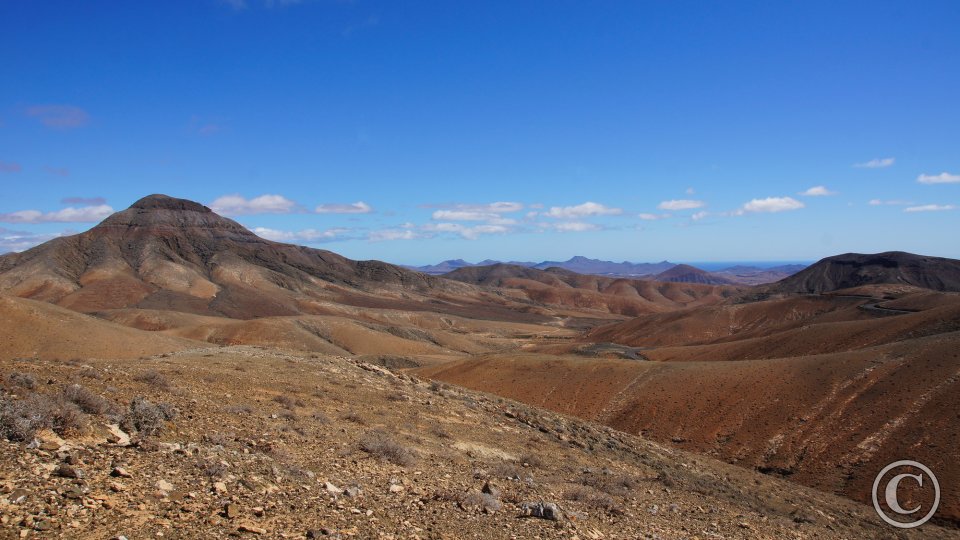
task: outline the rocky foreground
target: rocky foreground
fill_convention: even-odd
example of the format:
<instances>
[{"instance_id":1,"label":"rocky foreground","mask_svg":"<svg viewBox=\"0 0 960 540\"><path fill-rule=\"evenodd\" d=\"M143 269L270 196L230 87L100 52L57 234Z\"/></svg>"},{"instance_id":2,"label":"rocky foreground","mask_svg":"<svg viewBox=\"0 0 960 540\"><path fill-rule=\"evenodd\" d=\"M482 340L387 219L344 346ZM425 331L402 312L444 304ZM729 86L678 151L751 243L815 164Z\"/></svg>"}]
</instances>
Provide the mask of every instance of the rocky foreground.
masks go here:
<instances>
[{"instance_id":1,"label":"rocky foreground","mask_svg":"<svg viewBox=\"0 0 960 540\"><path fill-rule=\"evenodd\" d=\"M613 430L491 396L431 382L351 359L242 347L191 350L126 361L89 359L59 360L16 359L0 361L3 389L0 405L0 538L419 538L424 539L525 538L960 538L958 532L929 525L913 531L895 531L884 525L870 507L700 457L672 450Z\"/></svg>"}]
</instances>

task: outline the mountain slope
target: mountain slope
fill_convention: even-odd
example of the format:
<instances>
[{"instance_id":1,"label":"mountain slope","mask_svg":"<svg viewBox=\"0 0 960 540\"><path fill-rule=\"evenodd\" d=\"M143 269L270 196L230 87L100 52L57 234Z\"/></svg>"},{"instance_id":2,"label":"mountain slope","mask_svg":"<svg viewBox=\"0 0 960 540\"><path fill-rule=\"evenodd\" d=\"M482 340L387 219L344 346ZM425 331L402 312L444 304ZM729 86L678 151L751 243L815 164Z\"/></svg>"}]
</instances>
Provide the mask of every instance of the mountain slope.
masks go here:
<instances>
[{"instance_id":1,"label":"mountain slope","mask_svg":"<svg viewBox=\"0 0 960 540\"><path fill-rule=\"evenodd\" d=\"M682 283L691 283L715 285L728 285L734 283L730 280L719 276L695 267L684 264L679 264L650 278L656 281Z\"/></svg>"},{"instance_id":2,"label":"mountain slope","mask_svg":"<svg viewBox=\"0 0 960 540\"><path fill-rule=\"evenodd\" d=\"M130 307L168 309L205 315L223 315L237 319L315 312L319 302L330 299L350 304L352 297L370 297L379 301L400 300L409 295L428 294L436 298L449 294L469 295L475 291L468 286L429 276L377 261L354 261L331 252L264 240L232 220L220 216L198 203L154 194L113 215L85 233L53 240L25 252L0 256L0 292L52 302L81 312Z\"/></svg>"},{"instance_id":3,"label":"mountain slope","mask_svg":"<svg viewBox=\"0 0 960 540\"><path fill-rule=\"evenodd\" d=\"M803 270L770 286L770 291L780 293L821 293L871 284L901 284L941 291L960 291L960 260L925 256L896 251L873 254L849 253L826 258Z\"/></svg>"}]
</instances>

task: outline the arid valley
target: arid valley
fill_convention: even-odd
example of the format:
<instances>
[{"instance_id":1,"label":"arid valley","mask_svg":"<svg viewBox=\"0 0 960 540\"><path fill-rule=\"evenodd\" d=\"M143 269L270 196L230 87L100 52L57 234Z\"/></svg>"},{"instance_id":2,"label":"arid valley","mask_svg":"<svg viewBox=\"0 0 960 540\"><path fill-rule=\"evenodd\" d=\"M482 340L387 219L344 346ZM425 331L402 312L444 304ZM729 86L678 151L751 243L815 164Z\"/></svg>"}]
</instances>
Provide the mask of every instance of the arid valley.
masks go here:
<instances>
[{"instance_id":1,"label":"arid valley","mask_svg":"<svg viewBox=\"0 0 960 540\"><path fill-rule=\"evenodd\" d=\"M462 268L437 277L379 262L350 260L330 252L268 241L199 203L153 194L86 231L0 258L3 456L0 462L0 507L5 537L236 537L438 538L890 538L960 538L960 472L956 451L960 442L960 261L897 252L829 257L774 283L718 285L598 276L504 264ZM918 529L891 532L870 506L870 487L881 467L906 455L937 471L943 498L934 521Z\"/></svg>"}]
</instances>

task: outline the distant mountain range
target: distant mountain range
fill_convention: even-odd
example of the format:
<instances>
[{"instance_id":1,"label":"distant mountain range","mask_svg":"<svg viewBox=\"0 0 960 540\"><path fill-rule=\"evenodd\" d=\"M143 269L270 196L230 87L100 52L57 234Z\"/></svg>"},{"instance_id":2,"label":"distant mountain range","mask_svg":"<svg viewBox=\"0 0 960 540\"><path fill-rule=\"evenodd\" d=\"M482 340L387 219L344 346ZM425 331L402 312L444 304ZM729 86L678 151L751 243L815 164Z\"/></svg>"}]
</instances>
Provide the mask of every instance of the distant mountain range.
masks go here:
<instances>
[{"instance_id":1,"label":"distant mountain range","mask_svg":"<svg viewBox=\"0 0 960 540\"><path fill-rule=\"evenodd\" d=\"M725 284L755 285L775 282L804 269L804 265L795 264L767 267L737 265L710 272L688 265L663 261L655 263L613 262L579 256L575 256L566 261L545 261L541 262L519 261L502 262L488 259L474 264L462 259L446 260L434 265L416 266L407 266L407 268L433 275L444 275L461 268L492 266L498 264L504 264L542 270L558 268L581 274L619 278L648 279L659 281L710 284L718 285Z\"/></svg>"}]
</instances>

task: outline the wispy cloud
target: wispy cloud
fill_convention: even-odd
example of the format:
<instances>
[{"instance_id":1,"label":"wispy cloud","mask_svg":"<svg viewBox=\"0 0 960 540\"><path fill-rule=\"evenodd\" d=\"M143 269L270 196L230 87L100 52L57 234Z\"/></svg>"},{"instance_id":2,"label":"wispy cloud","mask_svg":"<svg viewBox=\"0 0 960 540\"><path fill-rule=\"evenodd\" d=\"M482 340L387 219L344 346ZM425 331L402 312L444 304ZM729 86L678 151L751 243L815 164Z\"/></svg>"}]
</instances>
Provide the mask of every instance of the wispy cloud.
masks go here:
<instances>
[{"instance_id":1,"label":"wispy cloud","mask_svg":"<svg viewBox=\"0 0 960 540\"><path fill-rule=\"evenodd\" d=\"M956 209L956 205L952 205L926 204L928 205L913 206L905 208L903 211L912 213L915 212L924 212L943 211L947 211Z\"/></svg>"},{"instance_id":2,"label":"wispy cloud","mask_svg":"<svg viewBox=\"0 0 960 540\"><path fill-rule=\"evenodd\" d=\"M61 199L61 204L74 205L98 206L106 203L106 199L102 197L91 197L87 198L83 197L66 197Z\"/></svg>"},{"instance_id":3,"label":"wispy cloud","mask_svg":"<svg viewBox=\"0 0 960 540\"><path fill-rule=\"evenodd\" d=\"M621 208L608 207L602 204L589 201L578 205L562 207L551 207L549 211L541 214L548 217L563 219L574 219L592 216L599 216L620 215L624 212Z\"/></svg>"},{"instance_id":4,"label":"wispy cloud","mask_svg":"<svg viewBox=\"0 0 960 540\"><path fill-rule=\"evenodd\" d=\"M298 231L285 231L262 227L254 227L253 232L263 238L274 241L292 243L298 242L311 243L320 243L346 239L352 229L346 228L333 228L322 230L312 229L306 229Z\"/></svg>"},{"instance_id":5,"label":"wispy cloud","mask_svg":"<svg viewBox=\"0 0 960 540\"><path fill-rule=\"evenodd\" d=\"M411 240L423 237L417 231L407 228L390 228L373 231L368 235L368 240L373 242L401 240Z\"/></svg>"},{"instance_id":6,"label":"wispy cloud","mask_svg":"<svg viewBox=\"0 0 960 540\"><path fill-rule=\"evenodd\" d=\"M28 232L11 230L0 228L0 253L9 252L20 252L55 238L69 234L69 231L57 233L47 233L37 234Z\"/></svg>"},{"instance_id":7,"label":"wispy cloud","mask_svg":"<svg viewBox=\"0 0 960 540\"><path fill-rule=\"evenodd\" d=\"M371 213L373 210L371 206L362 201L358 201L350 204L338 204L332 203L326 204L322 204L316 207L315 212L322 214L330 213L337 214L362 214Z\"/></svg>"},{"instance_id":8,"label":"wispy cloud","mask_svg":"<svg viewBox=\"0 0 960 540\"><path fill-rule=\"evenodd\" d=\"M476 239L485 234L504 234L510 232L509 228L503 225L487 224L472 226L468 226L458 223L430 223L422 226L423 231L434 233L453 233L458 234L464 238L472 240Z\"/></svg>"},{"instance_id":9,"label":"wispy cloud","mask_svg":"<svg viewBox=\"0 0 960 540\"><path fill-rule=\"evenodd\" d=\"M872 206L891 205L910 205L915 204L911 201L899 200L888 200L872 199L867 203Z\"/></svg>"},{"instance_id":10,"label":"wispy cloud","mask_svg":"<svg viewBox=\"0 0 960 540\"><path fill-rule=\"evenodd\" d=\"M541 223L537 225L543 230L551 230L563 233L568 232L583 232L599 230L602 228L596 224L578 221L565 221L567 222L551 223Z\"/></svg>"},{"instance_id":11,"label":"wispy cloud","mask_svg":"<svg viewBox=\"0 0 960 540\"><path fill-rule=\"evenodd\" d=\"M658 206L659 209L664 210L675 211L701 208L707 205L704 201L696 200L681 199L679 200L670 200L661 202Z\"/></svg>"},{"instance_id":12,"label":"wispy cloud","mask_svg":"<svg viewBox=\"0 0 960 540\"><path fill-rule=\"evenodd\" d=\"M742 208L734 213L741 216L744 213L774 213L799 209L805 207L804 203L790 197L770 197L761 199L754 199L744 204Z\"/></svg>"},{"instance_id":13,"label":"wispy cloud","mask_svg":"<svg viewBox=\"0 0 960 540\"><path fill-rule=\"evenodd\" d=\"M637 216L642 220L649 221L665 219L670 218L672 214L666 213L659 214L649 213L641 213Z\"/></svg>"},{"instance_id":14,"label":"wispy cloud","mask_svg":"<svg viewBox=\"0 0 960 540\"><path fill-rule=\"evenodd\" d=\"M283 214L295 212L299 207L296 203L280 195L272 194L265 194L249 200L238 194L232 194L219 197L209 204L210 208L219 214L235 216L242 215L269 214Z\"/></svg>"},{"instance_id":15,"label":"wispy cloud","mask_svg":"<svg viewBox=\"0 0 960 540\"><path fill-rule=\"evenodd\" d=\"M0 173L17 173L22 171L22 168L20 164L15 162L0 161Z\"/></svg>"},{"instance_id":16,"label":"wispy cloud","mask_svg":"<svg viewBox=\"0 0 960 540\"><path fill-rule=\"evenodd\" d=\"M799 195L811 197L814 196L825 196L836 195L836 192L828 190L825 186L819 185L810 188L803 192L800 192Z\"/></svg>"},{"instance_id":17,"label":"wispy cloud","mask_svg":"<svg viewBox=\"0 0 960 540\"><path fill-rule=\"evenodd\" d=\"M943 172L938 175L932 175L922 174L917 177L917 182L924 184L945 184L960 183L960 175L956 174L951 174L947 172Z\"/></svg>"},{"instance_id":18,"label":"wispy cloud","mask_svg":"<svg viewBox=\"0 0 960 540\"><path fill-rule=\"evenodd\" d=\"M43 169L46 173L57 176L66 177L70 176L70 169L63 167L58 167L44 166Z\"/></svg>"},{"instance_id":19,"label":"wispy cloud","mask_svg":"<svg viewBox=\"0 0 960 540\"><path fill-rule=\"evenodd\" d=\"M101 221L113 213L113 208L104 204L91 206L75 207L68 207L61 210L46 213L36 210L25 210L0 214L0 222L11 223L44 223L59 222L64 223L71 222L84 223Z\"/></svg>"},{"instance_id":20,"label":"wispy cloud","mask_svg":"<svg viewBox=\"0 0 960 540\"><path fill-rule=\"evenodd\" d=\"M90 116L84 109L71 105L50 104L30 106L26 110L26 115L37 119L45 126L57 129L71 129L80 127L87 124L90 120Z\"/></svg>"},{"instance_id":21,"label":"wispy cloud","mask_svg":"<svg viewBox=\"0 0 960 540\"><path fill-rule=\"evenodd\" d=\"M855 163L853 166L856 168L868 168L872 169L879 168L884 168L892 166L895 162L895 158L890 157L888 158L878 158L872 159L868 161L860 163Z\"/></svg>"},{"instance_id":22,"label":"wispy cloud","mask_svg":"<svg viewBox=\"0 0 960 540\"><path fill-rule=\"evenodd\" d=\"M690 216L693 221L699 221L709 216L710 214L709 212L705 211L699 211Z\"/></svg>"}]
</instances>

